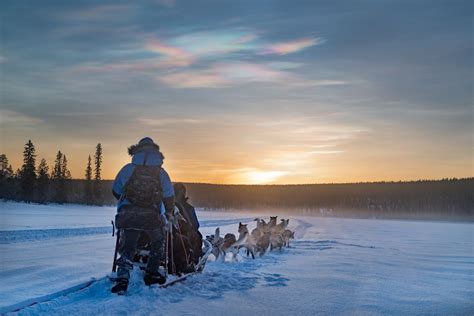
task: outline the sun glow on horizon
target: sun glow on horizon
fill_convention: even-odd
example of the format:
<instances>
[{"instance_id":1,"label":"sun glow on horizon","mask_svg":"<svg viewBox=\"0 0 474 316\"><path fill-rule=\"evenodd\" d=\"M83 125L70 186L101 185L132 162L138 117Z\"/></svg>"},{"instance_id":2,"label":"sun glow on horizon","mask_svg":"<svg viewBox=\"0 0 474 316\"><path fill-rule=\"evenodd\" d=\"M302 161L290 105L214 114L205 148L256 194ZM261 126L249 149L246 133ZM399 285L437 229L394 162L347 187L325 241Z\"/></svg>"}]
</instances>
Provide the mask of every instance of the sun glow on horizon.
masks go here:
<instances>
[{"instance_id":1,"label":"sun glow on horizon","mask_svg":"<svg viewBox=\"0 0 474 316\"><path fill-rule=\"evenodd\" d=\"M250 171L243 174L243 178L244 178L246 183L251 184L269 184L274 183L281 177L289 173L285 171Z\"/></svg>"}]
</instances>

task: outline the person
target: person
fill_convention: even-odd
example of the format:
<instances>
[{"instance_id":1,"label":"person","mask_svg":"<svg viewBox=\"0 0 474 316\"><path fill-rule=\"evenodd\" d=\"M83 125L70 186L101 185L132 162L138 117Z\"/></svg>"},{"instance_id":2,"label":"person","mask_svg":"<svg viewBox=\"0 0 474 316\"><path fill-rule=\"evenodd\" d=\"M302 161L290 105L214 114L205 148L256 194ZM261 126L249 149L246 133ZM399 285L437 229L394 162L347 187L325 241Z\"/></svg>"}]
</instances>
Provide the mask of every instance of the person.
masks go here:
<instances>
[{"instance_id":1,"label":"person","mask_svg":"<svg viewBox=\"0 0 474 316\"><path fill-rule=\"evenodd\" d=\"M199 230L199 222L196 215L195 208L188 202L189 198L185 195L187 194L186 189L183 183L175 183L173 187L175 194L175 202L177 206L180 210L187 221L191 223L194 229Z\"/></svg>"},{"instance_id":2,"label":"person","mask_svg":"<svg viewBox=\"0 0 474 316\"><path fill-rule=\"evenodd\" d=\"M145 271L144 282L148 285L157 283L162 284L166 282L166 274L159 271L159 266L165 259L165 226L166 218L171 219L174 209L174 190L169 175L162 167L164 157L158 145L149 137L144 137L139 143L128 148L128 152L132 159L131 163L126 164L118 173L113 184L112 194L118 199L116 222L116 227L121 231L119 252L120 256L117 262L118 269L116 282L111 291L115 293L122 294L127 291L130 273L133 268L132 262L137 244L141 234L145 232L151 244L150 254Z\"/></svg>"},{"instance_id":3,"label":"person","mask_svg":"<svg viewBox=\"0 0 474 316\"><path fill-rule=\"evenodd\" d=\"M186 187L181 183L174 184L175 200L176 206L183 217L185 221L179 221L179 229L178 233L182 236L176 236L176 239L184 237L183 246L187 247L184 253L186 257L186 264L188 265L179 264L179 259L182 254L178 253L175 254L178 270L180 266L183 272L189 272L194 271L194 268L198 263L202 255L202 236L199 230L200 225L194 208L188 201L188 197L186 195ZM175 251L181 251L180 247L175 247Z\"/></svg>"}]
</instances>

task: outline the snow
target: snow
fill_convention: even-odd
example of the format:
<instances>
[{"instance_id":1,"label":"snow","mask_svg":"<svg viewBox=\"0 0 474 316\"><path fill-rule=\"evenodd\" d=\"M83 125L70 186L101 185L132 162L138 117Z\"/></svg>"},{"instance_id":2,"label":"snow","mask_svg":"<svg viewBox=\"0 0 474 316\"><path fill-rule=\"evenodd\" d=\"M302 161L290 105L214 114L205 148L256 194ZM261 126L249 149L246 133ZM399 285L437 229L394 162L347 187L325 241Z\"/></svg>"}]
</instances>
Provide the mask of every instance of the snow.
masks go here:
<instances>
[{"instance_id":1,"label":"snow","mask_svg":"<svg viewBox=\"0 0 474 316\"><path fill-rule=\"evenodd\" d=\"M17 313L23 315L50 314L164 314L240 315L245 314L278 315L351 314L362 315L401 314L474 315L474 254L473 241L474 223L371 220L290 216L290 228L297 232L291 248L273 252L255 260L245 257L243 251L236 262L209 261L204 272L166 289L144 287L140 271L134 271L127 296L117 296L110 293L111 282L103 277L110 273L115 240L111 235L111 222L115 213L114 207L98 207L75 205L40 205L0 202L0 281L0 314L28 305L39 298L44 302L20 309ZM238 221L249 223L250 228L254 227L253 218L259 214L197 211L203 235L211 233L219 226L222 233L237 232ZM98 280L84 290L80 287L94 278Z\"/></svg>"}]
</instances>

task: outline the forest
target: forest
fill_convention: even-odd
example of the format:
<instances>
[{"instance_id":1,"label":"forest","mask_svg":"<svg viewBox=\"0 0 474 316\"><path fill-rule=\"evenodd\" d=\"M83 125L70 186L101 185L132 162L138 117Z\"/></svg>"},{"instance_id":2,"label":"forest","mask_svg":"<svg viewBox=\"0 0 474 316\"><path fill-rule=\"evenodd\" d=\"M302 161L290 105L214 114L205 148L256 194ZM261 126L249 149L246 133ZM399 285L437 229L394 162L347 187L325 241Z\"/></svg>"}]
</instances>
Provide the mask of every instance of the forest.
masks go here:
<instances>
[{"instance_id":1,"label":"forest","mask_svg":"<svg viewBox=\"0 0 474 316\"><path fill-rule=\"evenodd\" d=\"M228 185L193 183L185 183L191 203L200 208L211 209L274 211L281 211L323 216L342 216L372 218L420 218L474 220L474 178L451 179L411 181L331 184L275 185ZM114 205L116 201L112 194L112 180L101 180L102 148L100 142L96 147L96 151L93 157L89 156L85 169L84 179L72 179L68 169L66 155L58 151L51 173L43 158L37 167L34 144L30 141L25 145L23 166L14 173L5 154L0 154L0 199L40 203L69 203L103 205Z\"/></svg>"}]
</instances>

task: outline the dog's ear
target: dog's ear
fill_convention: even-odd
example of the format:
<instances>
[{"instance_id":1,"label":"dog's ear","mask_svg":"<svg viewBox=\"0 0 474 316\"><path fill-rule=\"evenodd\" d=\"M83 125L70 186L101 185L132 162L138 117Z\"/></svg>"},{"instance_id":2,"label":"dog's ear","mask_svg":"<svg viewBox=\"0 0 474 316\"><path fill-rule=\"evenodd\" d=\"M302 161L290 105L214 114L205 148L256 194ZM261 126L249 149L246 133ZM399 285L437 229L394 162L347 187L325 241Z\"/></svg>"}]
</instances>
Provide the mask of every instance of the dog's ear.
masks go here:
<instances>
[{"instance_id":1,"label":"dog's ear","mask_svg":"<svg viewBox=\"0 0 474 316\"><path fill-rule=\"evenodd\" d=\"M291 219L287 219L286 222L288 224L289 224L289 220Z\"/></svg>"},{"instance_id":2,"label":"dog's ear","mask_svg":"<svg viewBox=\"0 0 474 316\"><path fill-rule=\"evenodd\" d=\"M243 225L241 224L243 223L239 222L239 228Z\"/></svg>"}]
</instances>

